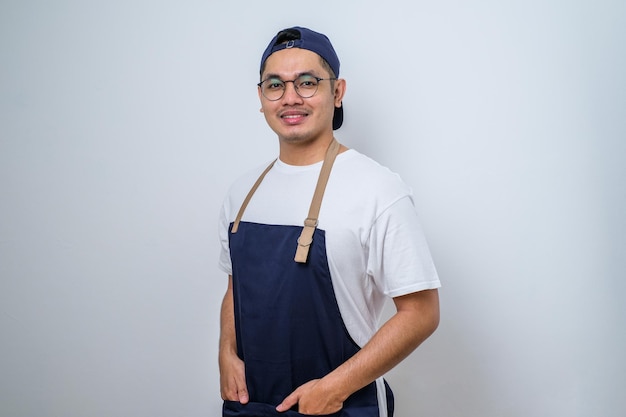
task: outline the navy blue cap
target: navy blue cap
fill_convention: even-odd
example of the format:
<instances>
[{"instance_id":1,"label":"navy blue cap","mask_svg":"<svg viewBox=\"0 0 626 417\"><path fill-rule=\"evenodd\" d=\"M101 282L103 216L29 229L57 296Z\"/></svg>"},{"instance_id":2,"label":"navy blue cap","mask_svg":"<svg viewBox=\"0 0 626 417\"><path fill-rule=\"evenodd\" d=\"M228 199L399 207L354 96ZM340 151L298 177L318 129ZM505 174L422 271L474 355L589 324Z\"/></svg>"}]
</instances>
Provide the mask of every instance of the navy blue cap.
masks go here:
<instances>
[{"instance_id":1,"label":"navy blue cap","mask_svg":"<svg viewBox=\"0 0 626 417\"><path fill-rule=\"evenodd\" d=\"M278 37L282 30L273 38L264 52L261 61L261 70L262 70L266 60L273 53L281 50L293 48L299 48L309 50L317 54L326 61L334 72L335 77L339 77L340 62L334 49L328 37L322 34L303 27L293 27L285 30L294 30L298 31L300 35L300 39L291 40L287 42L277 44ZM339 129L343 122L343 105L339 107L335 107L333 122L333 130Z\"/></svg>"}]
</instances>

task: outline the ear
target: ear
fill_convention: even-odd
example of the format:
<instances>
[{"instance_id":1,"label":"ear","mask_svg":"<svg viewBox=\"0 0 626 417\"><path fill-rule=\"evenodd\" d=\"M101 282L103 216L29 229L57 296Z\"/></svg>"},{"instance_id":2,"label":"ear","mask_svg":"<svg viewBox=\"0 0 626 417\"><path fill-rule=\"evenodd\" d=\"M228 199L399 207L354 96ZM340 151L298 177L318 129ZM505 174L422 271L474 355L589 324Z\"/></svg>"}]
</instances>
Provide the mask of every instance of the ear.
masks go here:
<instances>
[{"instance_id":1,"label":"ear","mask_svg":"<svg viewBox=\"0 0 626 417\"><path fill-rule=\"evenodd\" d=\"M335 107L340 107L347 88L345 79L339 79L335 81L334 101Z\"/></svg>"},{"instance_id":2,"label":"ear","mask_svg":"<svg viewBox=\"0 0 626 417\"><path fill-rule=\"evenodd\" d=\"M263 99L261 89L260 87L257 88L258 92L258 95L259 99L261 102L261 104ZM261 113L265 112L263 110L263 108L261 105L260 111Z\"/></svg>"}]
</instances>

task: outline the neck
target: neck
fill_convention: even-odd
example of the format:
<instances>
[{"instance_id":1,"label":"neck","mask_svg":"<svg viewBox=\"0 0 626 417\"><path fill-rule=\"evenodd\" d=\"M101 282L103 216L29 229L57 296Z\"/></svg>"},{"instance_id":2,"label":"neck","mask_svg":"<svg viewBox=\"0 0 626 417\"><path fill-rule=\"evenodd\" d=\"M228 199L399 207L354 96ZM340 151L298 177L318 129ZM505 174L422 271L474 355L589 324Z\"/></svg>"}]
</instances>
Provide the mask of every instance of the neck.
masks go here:
<instances>
[{"instance_id":1,"label":"neck","mask_svg":"<svg viewBox=\"0 0 626 417\"><path fill-rule=\"evenodd\" d=\"M328 148L333 139L332 133L330 136L307 142L293 142L282 140L279 141L280 148L279 159L286 164L299 166L310 165L324 160L325 155Z\"/></svg>"}]
</instances>

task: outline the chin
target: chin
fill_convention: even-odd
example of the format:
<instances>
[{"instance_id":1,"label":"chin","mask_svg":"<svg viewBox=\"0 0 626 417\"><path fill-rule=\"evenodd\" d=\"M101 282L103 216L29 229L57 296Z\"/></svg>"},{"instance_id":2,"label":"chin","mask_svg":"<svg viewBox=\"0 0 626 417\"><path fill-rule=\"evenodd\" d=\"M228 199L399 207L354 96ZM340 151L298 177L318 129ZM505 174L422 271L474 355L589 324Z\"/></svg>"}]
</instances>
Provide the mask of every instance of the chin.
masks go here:
<instances>
[{"instance_id":1,"label":"chin","mask_svg":"<svg viewBox=\"0 0 626 417\"><path fill-rule=\"evenodd\" d=\"M304 144L312 142L315 140L315 137L311 135L307 134L291 134L289 135L279 135L280 140L283 142L291 144Z\"/></svg>"},{"instance_id":2,"label":"chin","mask_svg":"<svg viewBox=\"0 0 626 417\"><path fill-rule=\"evenodd\" d=\"M278 131L276 132L280 140L287 143L306 143L314 140L315 135L308 131L303 131L299 129L289 129L286 131Z\"/></svg>"}]
</instances>

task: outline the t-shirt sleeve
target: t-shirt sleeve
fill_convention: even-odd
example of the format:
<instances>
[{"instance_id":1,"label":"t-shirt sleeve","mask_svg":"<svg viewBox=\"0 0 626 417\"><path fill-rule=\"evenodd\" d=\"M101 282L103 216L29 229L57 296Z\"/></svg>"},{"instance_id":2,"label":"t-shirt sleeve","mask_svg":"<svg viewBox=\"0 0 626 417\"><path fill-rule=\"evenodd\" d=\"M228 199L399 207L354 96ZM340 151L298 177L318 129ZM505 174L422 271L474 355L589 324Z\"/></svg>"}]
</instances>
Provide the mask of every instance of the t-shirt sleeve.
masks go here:
<instances>
[{"instance_id":1,"label":"t-shirt sleeve","mask_svg":"<svg viewBox=\"0 0 626 417\"><path fill-rule=\"evenodd\" d=\"M372 278L379 290L391 298L419 291L438 288L441 286L423 230L418 218L411 196L407 195L394 202L380 214L371 228L370 237L370 249L368 257L368 273Z\"/></svg>"},{"instance_id":2,"label":"t-shirt sleeve","mask_svg":"<svg viewBox=\"0 0 626 417\"><path fill-rule=\"evenodd\" d=\"M229 246L229 230L230 222L227 216L227 210L224 203L221 209L219 219L218 230L218 234L220 242L220 252L218 265L220 269L230 275L232 275L232 267Z\"/></svg>"}]
</instances>

